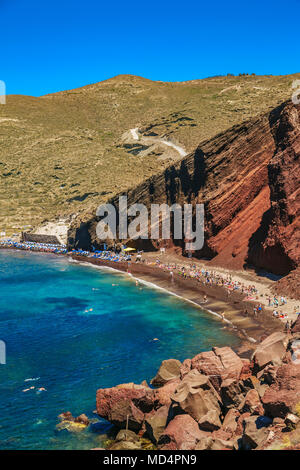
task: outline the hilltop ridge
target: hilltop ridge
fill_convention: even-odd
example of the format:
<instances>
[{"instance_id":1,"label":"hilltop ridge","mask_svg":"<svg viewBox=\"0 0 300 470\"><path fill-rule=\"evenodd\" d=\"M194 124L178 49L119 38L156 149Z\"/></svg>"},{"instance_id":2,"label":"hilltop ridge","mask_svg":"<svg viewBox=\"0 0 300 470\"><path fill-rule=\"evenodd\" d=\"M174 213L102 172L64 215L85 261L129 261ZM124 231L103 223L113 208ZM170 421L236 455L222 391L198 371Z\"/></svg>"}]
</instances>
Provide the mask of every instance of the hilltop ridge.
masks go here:
<instances>
[{"instance_id":1,"label":"hilltop ridge","mask_svg":"<svg viewBox=\"0 0 300 470\"><path fill-rule=\"evenodd\" d=\"M123 139L124 133L138 127L144 136L170 141L189 152L193 151L200 143L236 125L277 106L291 96L293 80L300 76L296 74L289 76L242 76L215 77L187 82L165 82L153 81L140 77L122 75L80 88L37 97L15 95L7 97L7 104L0 107L0 226L7 234L20 233L24 226L37 227L44 222L73 216L93 210L95 206L121 191L125 191L163 170L179 158L177 152L165 146L156 146L146 152L132 153Z\"/></svg>"}]
</instances>

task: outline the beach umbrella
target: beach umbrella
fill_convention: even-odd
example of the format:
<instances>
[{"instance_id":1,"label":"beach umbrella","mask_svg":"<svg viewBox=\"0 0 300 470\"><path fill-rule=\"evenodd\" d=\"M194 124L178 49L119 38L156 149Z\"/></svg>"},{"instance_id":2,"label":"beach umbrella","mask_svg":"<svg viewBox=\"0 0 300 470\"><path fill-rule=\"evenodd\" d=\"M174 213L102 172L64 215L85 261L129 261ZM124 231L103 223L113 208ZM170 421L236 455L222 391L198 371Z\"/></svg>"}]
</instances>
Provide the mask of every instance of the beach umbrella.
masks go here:
<instances>
[{"instance_id":1,"label":"beach umbrella","mask_svg":"<svg viewBox=\"0 0 300 470\"><path fill-rule=\"evenodd\" d=\"M136 249L134 248L129 247L124 249L125 252L136 251Z\"/></svg>"}]
</instances>

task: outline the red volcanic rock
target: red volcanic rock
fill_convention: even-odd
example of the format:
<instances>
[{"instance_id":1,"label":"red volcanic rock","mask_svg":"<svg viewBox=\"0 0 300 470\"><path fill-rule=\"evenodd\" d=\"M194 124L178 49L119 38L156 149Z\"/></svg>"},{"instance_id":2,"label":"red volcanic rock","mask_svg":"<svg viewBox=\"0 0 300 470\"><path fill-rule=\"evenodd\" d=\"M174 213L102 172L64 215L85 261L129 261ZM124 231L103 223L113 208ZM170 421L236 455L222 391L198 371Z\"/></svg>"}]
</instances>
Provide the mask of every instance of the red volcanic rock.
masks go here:
<instances>
[{"instance_id":1,"label":"red volcanic rock","mask_svg":"<svg viewBox=\"0 0 300 470\"><path fill-rule=\"evenodd\" d=\"M180 377L180 370L182 365L181 362L175 359L171 359L163 361L155 377L151 380L151 384L155 386L160 386L164 385L171 380L175 379Z\"/></svg>"},{"instance_id":2,"label":"red volcanic rock","mask_svg":"<svg viewBox=\"0 0 300 470\"><path fill-rule=\"evenodd\" d=\"M164 431L166 427L168 418L169 410L169 406L161 406L157 411L153 411L145 416L145 422L147 435L152 442L157 443L161 435Z\"/></svg>"},{"instance_id":3,"label":"red volcanic rock","mask_svg":"<svg viewBox=\"0 0 300 470\"><path fill-rule=\"evenodd\" d=\"M249 412L253 415L263 415L264 413L264 409L260 400L260 398L258 392L254 389L250 389L247 393L243 401L240 405L238 410L242 413Z\"/></svg>"},{"instance_id":4,"label":"red volcanic rock","mask_svg":"<svg viewBox=\"0 0 300 470\"><path fill-rule=\"evenodd\" d=\"M194 420L198 421L210 411L215 410L219 417L221 413L220 404L220 398L219 396L213 387L208 377L201 374L196 370L191 370L184 378L177 388L175 392L172 396L172 400L179 406L182 411L189 414Z\"/></svg>"},{"instance_id":5,"label":"red volcanic rock","mask_svg":"<svg viewBox=\"0 0 300 470\"><path fill-rule=\"evenodd\" d=\"M201 418L198 423L201 430L211 432L218 430L221 427L220 414L219 410L211 409L203 416Z\"/></svg>"},{"instance_id":6,"label":"red volcanic rock","mask_svg":"<svg viewBox=\"0 0 300 470\"><path fill-rule=\"evenodd\" d=\"M259 344L252 356L254 362L258 367L259 369L263 369L266 365L272 363L275 365L280 365L286 353L287 346L288 342L288 337L285 333L279 332L275 332L269 336L263 341Z\"/></svg>"},{"instance_id":7,"label":"red volcanic rock","mask_svg":"<svg viewBox=\"0 0 300 470\"><path fill-rule=\"evenodd\" d=\"M177 415L168 425L161 436L158 443L161 449L166 450L190 450L195 448L197 443L207 436L209 434L200 430L197 423L191 416L185 414L183 415Z\"/></svg>"},{"instance_id":8,"label":"red volcanic rock","mask_svg":"<svg viewBox=\"0 0 300 470\"><path fill-rule=\"evenodd\" d=\"M224 419L222 426L222 430L231 435L232 436L235 432L237 428L237 423L238 419L240 416L240 414L238 410L231 408L227 413Z\"/></svg>"},{"instance_id":9,"label":"red volcanic rock","mask_svg":"<svg viewBox=\"0 0 300 470\"><path fill-rule=\"evenodd\" d=\"M97 411L98 415L121 428L126 427L128 419L128 427L130 430L137 431L141 428L144 418L144 413L149 412L153 407L153 391L142 386L133 384L123 384L116 387L98 390L96 399L97 403Z\"/></svg>"},{"instance_id":10,"label":"red volcanic rock","mask_svg":"<svg viewBox=\"0 0 300 470\"><path fill-rule=\"evenodd\" d=\"M192 369L196 369L202 374L210 376L211 381L216 389L216 390L220 390L221 381L227 378L239 379L244 365L242 361L231 348L227 347L215 348L211 351L201 353L194 357L191 364Z\"/></svg>"},{"instance_id":11,"label":"red volcanic rock","mask_svg":"<svg viewBox=\"0 0 300 470\"><path fill-rule=\"evenodd\" d=\"M185 359L182 364L181 368L180 369L180 376L181 380L191 369L192 367L192 360L190 359Z\"/></svg>"},{"instance_id":12,"label":"red volcanic rock","mask_svg":"<svg viewBox=\"0 0 300 470\"><path fill-rule=\"evenodd\" d=\"M273 156L268 165L268 178L270 189L270 196L271 206L263 218L264 225L253 235L252 246L249 253L249 261L260 267L279 274L286 274L300 264L300 167L299 163L300 147L300 106L295 106L291 102L274 110L270 115L270 123L273 130L274 140L276 148Z\"/></svg>"},{"instance_id":13,"label":"red volcanic rock","mask_svg":"<svg viewBox=\"0 0 300 470\"><path fill-rule=\"evenodd\" d=\"M268 429L265 427L260 428L257 424L257 416L251 416L244 419L243 425L243 429L242 444L243 448L247 450L253 449L257 447L262 445L267 438L269 433Z\"/></svg>"},{"instance_id":14,"label":"red volcanic rock","mask_svg":"<svg viewBox=\"0 0 300 470\"><path fill-rule=\"evenodd\" d=\"M240 376L240 380L244 380L251 376L252 374L253 364L254 366L253 362L247 359L241 358L243 365Z\"/></svg>"},{"instance_id":15,"label":"red volcanic rock","mask_svg":"<svg viewBox=\"0 0 300 470\"><path fill-rule=\"evenodd\" d=\"M154 390L153 394L154 408L158 408L165 405L170 406L172 401L171 398L172 394L173 394L180 383L180 379L176 379L169 382L165 385L155 390Z\"/></svg>"},{"instance_id":16,"label":"red volcanic rock","mask_svg":"<svg viewBox=\"0 0 300 470\"><path fill-rule=\"evenodd\" d=\"M223 405L227 408L231 408L236 407L240 404L243 398L242 394L241 396L242 390L240 384L237 380L230 378L228 378L223 381L221 385L220 394L222 401Z\"/></svg>"},{"instance_id":17,"label":"red volcanic rock","mask_svg":"<svg viewBox=\"0 0 300 470\"><path fill-rule=\"evenodd\" d=\"M192 360L191 365L192 369L196 369L202 374L210 376L212 382L216 389L219 389L222 375L224 371L224 368L219 357L212 351L206 351L208 352L203 352L195 356Z\"/></svg>"},{"instance_id":18,"label":"red volcanic rock","mask_svg":"<svg viewBox=\"0 0 300 470\"><path fill-rule=\"evenodd\" d=\"M285 364L278 368L275 382L267 389L262 399L265 410L267 414L273 417L279 417L284 418L289 413L295 413L297 406L300 407L300 365L289 364Z\"/></svg>"},{"instance_id":19,"label":"red volcanic rock","mask_svg":"<svg viewBox=\"0 0 300 470\"><path fill-rule=\"evenodd\" d=\"M223 366L225 370L226 378L239 379L243 368L243 362L239 356L229 347L224 347L220 348L216 347L213 350L215 354L219 357Z\"/></svg>"},{"instance_id":20,"label":"red volcanic rock","mask_svg":"<svg viewBox=\"0 0 300 470\"><path fill-rule=\"evenodd\" d=\"M292 333L300 333L300 316L299 314L297 319L292 326Z\"/></svg>"},{"instance_id":21,"label":"red volcanic rock","mask_svg":"<svg viewBox=\"0 0 300 470\"><path fill-rule=\"evenodd\" d=\"M279 274L285 275L300 265L300 167L299 163L300 145L300 106L289 102L281 105L272 111L227 130L208 141L202 142L197 149L179 161L128 191L128 206L137 203L143 203L148 207L152 204L189 203L194 204L200 201L205 203L205 242L203 248L195 253L196 258L210 258L210 264L240 269L247 263L259 268ZM81 220L75 220L69 232L69 247L80 246L88 240L92 243L98 244L96 232L97 219L95 214L83 224ZM177 240L175 245L171 238L168 244L183 252L185 242ZM118 207L118 194L108 201ZM155 241L145 240L145 246L155 245Z\"/></svg>"},{"instance_id":22,"label":"red volcanic rock","mask_svg":"<svg viewBox=\"0 0 300 470\"><path fill-rule=\"evenodd\" d=\"M236 436L241 436L243 432L244 427L244 423L243 425L245 419L251 416L249 412L247 412L240 415L237 420L237 425L235 433Z\"/></svg>"}]
</instances>

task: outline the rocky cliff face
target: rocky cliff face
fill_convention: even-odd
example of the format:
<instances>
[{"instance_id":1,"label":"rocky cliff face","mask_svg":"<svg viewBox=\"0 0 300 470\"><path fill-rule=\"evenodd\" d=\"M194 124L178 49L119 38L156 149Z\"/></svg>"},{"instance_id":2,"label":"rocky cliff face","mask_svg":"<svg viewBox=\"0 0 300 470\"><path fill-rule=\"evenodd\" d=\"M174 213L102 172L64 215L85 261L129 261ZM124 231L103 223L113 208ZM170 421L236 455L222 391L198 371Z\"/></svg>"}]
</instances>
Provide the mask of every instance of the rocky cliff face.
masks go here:
<instances>
[{"instance_id":1,"label":"rocky cliff face","mask_svg":"<svg viewBox=\"0 0 300 470\"><path fill-rule=\"evenodd\" d=\"M170 205L174 203L205 203L205 243L202 250L193 255L199 257L208 257L213 264L234 268L241 268L247 263L278 274L286 274L298 265L300 260L300 169L299 165L300 143L300 107L288 102L267 114L232 128L210 140L204 142L193 152L158 175L152 177L128 192L128 206L136 202L143 203L149 208L152 203L166 203ZM95 231L97 219L93 214L86 214L83 219L75 221L69 233L69 245L86 248L99 244ZM183 251L183 242L175 240L169 244ZM109 201L117 206L118 196Z\"/></svg>"}]
</instances>

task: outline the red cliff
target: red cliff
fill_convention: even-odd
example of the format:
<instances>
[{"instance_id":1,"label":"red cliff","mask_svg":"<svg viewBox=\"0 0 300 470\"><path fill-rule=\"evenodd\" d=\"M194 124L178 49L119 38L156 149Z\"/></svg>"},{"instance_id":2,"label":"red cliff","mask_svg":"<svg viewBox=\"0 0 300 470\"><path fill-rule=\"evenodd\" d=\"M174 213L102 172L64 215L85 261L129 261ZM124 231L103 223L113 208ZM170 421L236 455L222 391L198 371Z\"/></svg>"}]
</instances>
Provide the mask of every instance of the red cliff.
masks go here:
<instances>
[{"instance_id":1,"label":"red cliff","mask_svg":"<svg viewBox=\"0 0 300 470\"><path fill-rule=\"evenodd\" d=\"M149 208L152 203L205 203L205 243L202 250L194 254L197 258L205 257L211 259L210 263L231 268L241 268L247 264L279 274L287 274L299 265L300 257L300 169L299 165L300 143L300 107L288 102L270 112L257 118L232 128L208 141L201 143L196 150L160 174L156 175L128 192L128 206L135 202L143 203ZM69 233L69 245L87 247L92 243L98 245L95 230L97 219L93 214L88 215L76 221ZM169 244L184 252L183 242L175 240ZM118 196L109 201L117 206Z\"/></svg>"}]
</instances>

